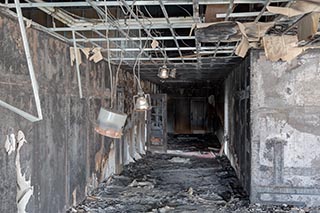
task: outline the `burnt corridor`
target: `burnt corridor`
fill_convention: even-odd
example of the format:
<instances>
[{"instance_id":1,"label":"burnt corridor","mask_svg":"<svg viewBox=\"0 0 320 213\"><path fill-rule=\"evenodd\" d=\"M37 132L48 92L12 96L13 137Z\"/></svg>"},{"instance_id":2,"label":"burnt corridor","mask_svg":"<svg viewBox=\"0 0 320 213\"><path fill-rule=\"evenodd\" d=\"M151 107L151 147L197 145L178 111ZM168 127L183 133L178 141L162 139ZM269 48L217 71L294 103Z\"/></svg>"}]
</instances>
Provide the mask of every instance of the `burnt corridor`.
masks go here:
<instances>
[{"instance_id":1,"label":"burnt corridor","mask_svg":"<svg viewBox=\"0 0 320 213\"><path fill-rule=\"evenodd\" d=\"M176 135L168 138L168 154L153 154L149 153L134 163L128 164L120 175L116 175L105 181L88 196L86 200L79 205L76 209L77 212L218 212L232 212L246 207L249 201L246 194L240 186L235 173L226 157L218 157L219 144L216 138L211 135Z\"/></svg>"},{"instance_id":2,"label":"burnt corridor","mask_svg":"<svg viewBox=\"0 0 320 213\"><path fill-rule=\"evenodd\" d=\"M101 0L0 0L0 213L45 213L180 212L261 212L320 213L320 0Z\"/></svg>"}]
</instances>

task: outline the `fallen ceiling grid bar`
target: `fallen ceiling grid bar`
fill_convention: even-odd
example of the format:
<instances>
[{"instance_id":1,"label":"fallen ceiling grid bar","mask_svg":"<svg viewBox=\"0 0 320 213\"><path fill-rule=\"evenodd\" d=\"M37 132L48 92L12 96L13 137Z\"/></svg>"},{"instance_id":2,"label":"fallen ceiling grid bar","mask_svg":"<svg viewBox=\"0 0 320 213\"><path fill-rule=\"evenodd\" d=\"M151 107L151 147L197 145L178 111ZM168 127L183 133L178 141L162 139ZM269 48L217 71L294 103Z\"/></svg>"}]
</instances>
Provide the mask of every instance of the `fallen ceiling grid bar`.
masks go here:
<instances>
[{"instance_id":1,"label":"fallen ceiling grid bar","mask_svg":"<svg viewBox=\"0 0 320 213\"><path fill-rule=\"evenodd\" d=\"M11 111L16 113L21 116L32 122L34 122L42 120L43 118L40 99L39 94L39 87L36 78L33 65L27 37L26 30L24 23L23 16L20 6L20 2L19 0L15 0L16 11L17 13L19 25L26 57L28 69L31 81L32 88L36 105L37 117L16 107L11 105L4 101L0 100L0 105L5 108L6 108Z\"/></svg>"}]
</instances>

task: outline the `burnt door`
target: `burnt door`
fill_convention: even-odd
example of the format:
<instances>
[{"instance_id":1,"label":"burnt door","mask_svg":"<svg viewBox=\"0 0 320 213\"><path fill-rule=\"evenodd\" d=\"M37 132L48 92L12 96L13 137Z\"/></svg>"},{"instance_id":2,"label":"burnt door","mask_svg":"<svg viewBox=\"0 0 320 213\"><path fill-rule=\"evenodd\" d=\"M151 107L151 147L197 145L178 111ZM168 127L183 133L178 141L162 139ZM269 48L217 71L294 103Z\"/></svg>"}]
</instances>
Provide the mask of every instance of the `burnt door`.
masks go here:
<instances>
[{"instance_id":1,"label":"burnt door","mask_svg":"<svg viewBox=\"0 0 320 213\"><path fill-rule=\"evenodd\" d=\"M167 150L167 98L166 94L155 94L151 95L151 101L152 109L148 111L147 116L148 125L147 130L148 128L147 137L147 150L153 152L166 152Z\"/></svg>"},{"instance_id":2,"label":"burnt door","mask_svg":"<svg viewBox=\"0 0 320 213\"><path fill-rule=\"evenodd\" d=\"M191 101L190 113L191 127L192 133L196 134L199 133L205 133L205 129L206 113L206 100L202 98L192 98Z\"/></svg>"}]
</instances>

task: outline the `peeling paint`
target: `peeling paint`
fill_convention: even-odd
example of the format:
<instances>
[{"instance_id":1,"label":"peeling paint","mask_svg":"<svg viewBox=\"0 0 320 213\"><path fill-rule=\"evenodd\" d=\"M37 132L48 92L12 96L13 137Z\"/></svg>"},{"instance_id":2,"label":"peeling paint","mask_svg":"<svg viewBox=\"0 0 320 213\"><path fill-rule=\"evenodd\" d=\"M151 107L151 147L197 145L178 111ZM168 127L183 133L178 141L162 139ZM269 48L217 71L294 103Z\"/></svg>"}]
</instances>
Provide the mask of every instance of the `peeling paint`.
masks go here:
<instances>
[{"instance_id":1,"label":"peeling paint","mask_svg":"<svg viewBox=\"0 0 320 213\"><path fill-rule=\"evenodd\" d=\"M15 135L12 133L6 136L5 147L6 151L8 154L9 155L16 150L16 142Z\"/></svg>"},{"instance_id":2,"label":"peeling paint","mask_svg":"<svg viewBox=\"0 0 320 213\"><path fill-rule=\"evenodd\" d=\"M16 198L18 213L25 213L26 211L26 207L28 203L30 198L33 194L33 186L31 186L31 178L27 179L24 173L23 175L21 171L20 156L20 150L24 144L25 143L27 143L24 133L22 131L18 131L18 137L17 135L18 142L18 146L17 151L15 165L16 163L17 179L17 194Z\"/></svg>"}]
</instances>

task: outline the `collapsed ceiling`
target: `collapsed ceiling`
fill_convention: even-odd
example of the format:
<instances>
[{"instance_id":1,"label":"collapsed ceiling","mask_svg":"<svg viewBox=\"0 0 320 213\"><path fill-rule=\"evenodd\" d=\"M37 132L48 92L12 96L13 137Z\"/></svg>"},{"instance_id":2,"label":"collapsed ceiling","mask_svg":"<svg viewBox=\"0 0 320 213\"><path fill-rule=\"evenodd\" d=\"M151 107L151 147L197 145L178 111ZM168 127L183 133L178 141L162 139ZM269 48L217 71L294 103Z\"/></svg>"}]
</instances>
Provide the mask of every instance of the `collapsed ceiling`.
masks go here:
<instances>
[{"instance_id":1,"label":"collapsed ceiling","mask_svg":"<svg viewBox=\"0 0 320 213\"><path fill-rule=\"evenodd\" d=\"M35 0L18 1L8 0L2 0L0 6L5 10L15 12L17 7L21 8L28 27L38 28L54 36L79 48L78 54L83 54L95 62L105 60L117 65L121 65L126 70L140 70L141 77L156 83L172 84L194 82L215 83L220 82L225 78L229 71L239 63L251 47L260 48L264 47L272 60L285 59L290 60L306 48L314 45L319 39L319 13L310 13L320 11L318 0L164 0L141 0L127 1L121 0L87 1L63 1L53 0L49 1ZM157 76L159 70L165 64L169 70L175 68L177 73L175 78L161 79ZM279 36L284 40L289 40L280 36L294 36L298 39L288 39L292 42L279 47L287 51L281 55L277 49L272 49ZM295 54L290 57L284 54L294 51L285 47L290 46L294 43ZM271 36L277 36L276 40ZM275 51L279 55L274 55Z\"/></svg>"}]
</instances>

